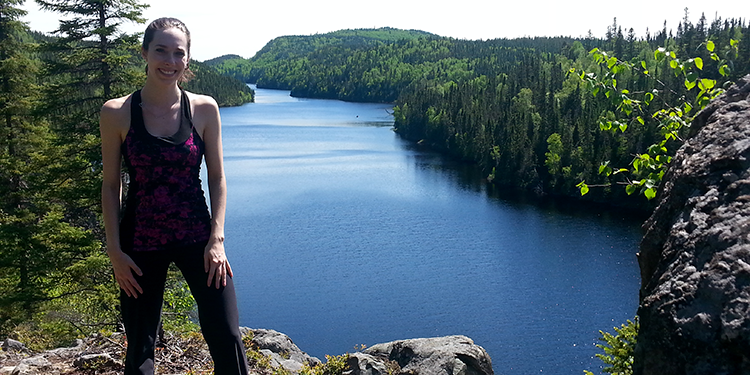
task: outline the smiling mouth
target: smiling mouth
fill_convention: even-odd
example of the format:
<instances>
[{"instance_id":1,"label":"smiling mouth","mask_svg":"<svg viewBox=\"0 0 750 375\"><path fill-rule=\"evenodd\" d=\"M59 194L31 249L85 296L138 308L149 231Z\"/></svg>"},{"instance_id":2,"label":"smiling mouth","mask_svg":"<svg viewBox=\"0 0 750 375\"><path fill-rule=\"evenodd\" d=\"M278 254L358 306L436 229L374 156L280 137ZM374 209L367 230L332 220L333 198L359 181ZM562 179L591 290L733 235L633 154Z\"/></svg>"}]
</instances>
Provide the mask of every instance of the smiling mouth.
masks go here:
<instances>
[{"instance_id":1,"label":"smiling mouth","mask_svg":"<svg viewBox=\"0 0 750 375\"><path fill-rule=\"evenodd\" d=\"M160 69L159 70L160 72L166 75L174 75L176 72L176 70L172 70L168 71Z\"/></svg>"}]
</instances>

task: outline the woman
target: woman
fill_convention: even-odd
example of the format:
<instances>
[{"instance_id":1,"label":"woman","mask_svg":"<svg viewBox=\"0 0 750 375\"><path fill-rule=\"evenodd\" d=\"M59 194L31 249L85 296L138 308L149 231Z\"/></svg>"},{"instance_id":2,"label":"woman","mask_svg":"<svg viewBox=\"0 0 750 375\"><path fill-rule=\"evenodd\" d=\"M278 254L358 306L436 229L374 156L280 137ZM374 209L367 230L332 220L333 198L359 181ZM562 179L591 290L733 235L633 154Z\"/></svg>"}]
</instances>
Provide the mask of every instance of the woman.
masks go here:
<instances>
[{"instance_id":1,"label":"woman","mask_svg":"<svg viewBox=\"0 0 750 375\"><path fill-rule=\"evenodd\" d=\"M201 328L214 361L216 375L247 374L247 366L238 325L238 315L231 268L223 246L226 197L226 183L223 169L220 118L217 104L211 97L184 92L177 84L193 75L188 68L190 52L190 33L182 22L173 18L161 18L152 22L145 31L141 54L146 61L147 80L142 89L130 95L108 101L102 108L100 119L103 165L102 206L107 242L107 249L121 293L121 306L128 344L124 374L153 374L155 339L160 319L165 280L169 264L174 262L182 272L198 305ZM201 160L205 155L211 208L210 215L199 179ZM125 205L121 205L121 162L124 158L130 177Z\"/></svg>"}]
</instances>

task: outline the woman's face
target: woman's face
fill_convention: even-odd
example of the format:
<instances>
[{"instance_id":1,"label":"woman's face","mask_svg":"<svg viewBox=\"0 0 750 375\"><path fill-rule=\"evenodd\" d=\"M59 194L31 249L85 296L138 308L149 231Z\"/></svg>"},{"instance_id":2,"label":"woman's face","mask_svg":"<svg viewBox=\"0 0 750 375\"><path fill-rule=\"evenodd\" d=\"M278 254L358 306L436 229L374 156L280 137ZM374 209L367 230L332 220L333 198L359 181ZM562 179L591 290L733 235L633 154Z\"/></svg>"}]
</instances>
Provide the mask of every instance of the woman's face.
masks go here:
<instances>
[{"instance_id":1,"label":"woman's face","mask_svg":"<svg viewBox=\"0 0 750 375\"><path fill-rule=\"evenodd\" d=\"M187 38L184 32L175 27L163 30L158 30L154 33L154 37L148 47L148 50L142 50L142 55L148 65L148 78L169 81L178 81L187 67L189 59L188 53Z\"/></svg>"}]
</instances>

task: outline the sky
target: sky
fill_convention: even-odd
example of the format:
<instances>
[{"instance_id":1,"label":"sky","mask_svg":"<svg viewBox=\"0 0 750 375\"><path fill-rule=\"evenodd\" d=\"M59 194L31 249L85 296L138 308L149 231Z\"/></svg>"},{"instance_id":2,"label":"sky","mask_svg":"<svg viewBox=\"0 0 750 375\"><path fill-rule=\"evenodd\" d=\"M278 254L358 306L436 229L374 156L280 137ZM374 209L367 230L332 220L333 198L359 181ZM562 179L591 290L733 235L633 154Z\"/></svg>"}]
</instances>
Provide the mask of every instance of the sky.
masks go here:
<instances>
[{"instance_id":1,"label":"sky","mask_svg":"<svg viewBox=\"0 0 750 375\"><path fill-rule=\"evenodd\" d=\"M474 0L444 1L406 0L380 0L364 2L357 0L273 0L267 1L229 0L141 0L152 5L142 13L148 21L164 16L175 17L183 21L189 28L192 36L192 58L201 61L227 54L236 54L249 59L268 42L277 37L288 35L309 35L347 29L388 27L421 30L443 36L464 39L486 39L544 36L561 36L584 37L590 32L596 37L603 37L615 18L625 33L631 27L639 37L645 36L648 27L652 35L667 22L667 28L675 32L688 7L690 21L695 25L703 12L709 22L717 17L750 19L750 1L744 0L623 0L618 2L610 0ZM57 28L59 16L55 13L40 11L34 1L27 0L24 7L29 13L23 19L33 31L50 32ZM125 32L142 32L146 25L130 23L123 26Z\"/></svg>"}]
</instances>

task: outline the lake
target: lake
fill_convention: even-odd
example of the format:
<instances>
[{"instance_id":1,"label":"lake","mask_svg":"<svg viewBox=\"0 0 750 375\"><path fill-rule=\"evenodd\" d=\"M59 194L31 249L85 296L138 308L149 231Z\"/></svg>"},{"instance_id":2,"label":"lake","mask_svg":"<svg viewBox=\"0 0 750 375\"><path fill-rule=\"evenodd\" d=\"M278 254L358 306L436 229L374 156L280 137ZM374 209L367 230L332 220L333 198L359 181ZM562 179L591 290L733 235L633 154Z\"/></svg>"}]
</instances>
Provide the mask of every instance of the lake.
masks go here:
<instances>
[{"instance_id":1,"label":"lake","mask_svg":"<svg viewBox=\"0 0 750 375\"><path fill-rule=\"evenodd\" d=\"M595 371L602 365L595 357L600 330L609 331L635 316L640 276L635 255L641 235L640 219L576 204L532 199L488 187L477 170L403 140L394 131L390 105L292 98L287 91L257 89L255 103L221 109L228 196L226 247L234 271L242 326L279 330L288 335L303 351L320 358L352 352L359 346L411 338L464 334L489 351L496 374L581 374L584 369Z\"/></svg>"}]
</instances>

